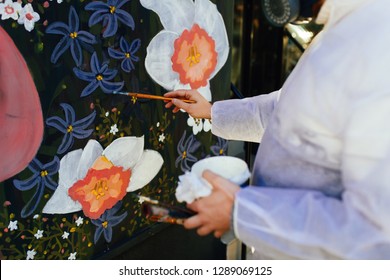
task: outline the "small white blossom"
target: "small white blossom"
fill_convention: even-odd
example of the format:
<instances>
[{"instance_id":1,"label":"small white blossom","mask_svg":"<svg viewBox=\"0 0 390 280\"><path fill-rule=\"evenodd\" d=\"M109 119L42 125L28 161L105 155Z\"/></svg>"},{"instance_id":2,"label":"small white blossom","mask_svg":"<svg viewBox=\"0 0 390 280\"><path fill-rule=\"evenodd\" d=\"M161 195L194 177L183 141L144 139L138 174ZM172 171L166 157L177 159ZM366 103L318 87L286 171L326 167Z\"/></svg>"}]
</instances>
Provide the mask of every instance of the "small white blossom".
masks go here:
<instances>
[{"instance_id":1,"label":"small white blossom","mask_svg":"<svg viewBox=\"0 0 390 280\"><path fill-rule=\"evenodd\" d=\"M38 230L36 234L33 235L37 238L35 239L39 239L43 237L43 232L45 231L41 230Z\"/></svg>"},{"instance_id":2,"label":"small white blossom","mask_svg":"<svg viewBox=\"0 0 390 280\"><path fill-rule=\"evenodd\" d=\"M8 224L8 229L10 229L10 231L17 230L18 228L18 221L16 220L14 221L10 221L9 226Z\"/></svg>"},{"instance_id":3,"label":"small white blossom","mask_svg":"<svg viewBox=\"0 0 390 280\"><path fill-rule=\"evenodd\" d=\"M159 124L161 123L157 122L156 126L157 128L161 125Z\"/></svg>"},{"instance_id":4,"label":"small white blossom","mask_svg":"<svg viewBox=\"0 0 390 280\"><path fill-rule=\"evenodd\" d=\"M17 20L19 16L19 12L20 12L22 8L21 4L17 2L13 2L12 0L7 0L3 3L0 3L0 9L1 19L4 20L11 18L15 20Z\"/></svg>"},{"instance_id":5,"label":"small white blossom","mask_svg":"<svg viewBox=\"0 0 390 280\"><path fill-rule=\"evenodd\" d=\"M109 112L107 111L105 114L106 118L107 117L109 116Z\"/></svg>"},{"instance_id":6,"label":"small white blossom","mask_svg":"<svg viewBox=\"0 0 390 280\"><path fill-rule=\"evenodd\" d=\"M82 217L78 217L78 218L75 222L77 226L79 226L83 224L83 218Z\"/></svg>"},{"instance_id":7,"label":"small white blossom","mask_svg":"<svg viewBox=\"0 0 390 280\"><path fill-rule=\"evenodd\" d=\"M76 256L77 252L73 252L75 253L70 253L70 257L69 255L68 260L76 260Z\"/></svg>"},{"instance_id":8,"label":"small white blossom","mask_svg":"<svg viewBox=\"0 0 390 280\"><path fill-rule=\"evenodd\" d=\"M203 124L202 119L198 119L194 118L191 116L188 117L187 122L188 126L192 127L193 133L195 135L196 135L200 132L201 132L203 128Z\"/></svg>"},{"instance_id":9,"label":"small white blossom","mask_svg":"<svg viewBox=\"0 0 390 280\"><path fill-rule=\"evenodd\" d=\"M141 204L144 202L146 201L144 200L146 200L144 196L139 196L138 203Z\"/></svg>"},{"instance_id":10,"label":"small white blossom","mask_svg":"<svg viewBox=\"0 0 390 280\"><path fill-rule=\"evenodd\" d=\"M36 253L35 249L31 250L29 250L27 251L27 255L26 260L33 260L37 252Z\"/></svg>"},{"instance_id":11,"label":"small white blossom","mask_svg":"<svg viewBox=\"0 0 390 280\"><path fill-rule=\"evenodd\" d=\"M165 137L164 133L163 133L159 135L159 142L165 143L164 142L166 137Z\"/></svg>"},{"instance_id":12,"label":"small white blossom","mask_svg":"<svg viewBox=\"0 0 390 280\"><path fill-rule=\"evenodd\" d=\"M20 16L18 20L19 25L20 24L24 24L25 29L30 32L31 31L35 28L34 27L35 22L39 21L40 17L39 14L34 11L32 5L29 3L25 5L20 12Z\"/></svg>"},{"instance_id":13,"label":"small white blossom","mask_svg":"<svg viewBox=\"0 0 390 280\"><path fill-rule=\"evenodd\" d=\"M33 219L38 219L39 218L39 214L35 214L33 217Z\"/></svg>"},{"instance_id":14,"label":"small white blossom","mask_svg":"<svg viewBox=\"0 0 390 280\"><path fill-rule=\"evenodd\" d=\"M205 119L204 122L203 126L203 130L206 132L210 131L212 127L211 121L207 119Z\"/></svg>"},{"instance_id":15,"label":"small white blossom","mask_svg":"<svg viewBox=\"0 0 390 280\"><path fill-rule=\"evenodd\" d=\"M116 133L120 130L117 128L117 124L115 124L111 126L110 133L113 133L111 134L116 135Z\"/></svg>"},{"instance_id":16,"label":"small white blossom","mask_svg":"<svg viewBox=\"0 0 390 280\"><path fill-rule=\"evenodd\" d=\"M64 231L63 235L62 236L63 239L68 239L69 235L69 232Z\"/></svg>"}]
</instances>

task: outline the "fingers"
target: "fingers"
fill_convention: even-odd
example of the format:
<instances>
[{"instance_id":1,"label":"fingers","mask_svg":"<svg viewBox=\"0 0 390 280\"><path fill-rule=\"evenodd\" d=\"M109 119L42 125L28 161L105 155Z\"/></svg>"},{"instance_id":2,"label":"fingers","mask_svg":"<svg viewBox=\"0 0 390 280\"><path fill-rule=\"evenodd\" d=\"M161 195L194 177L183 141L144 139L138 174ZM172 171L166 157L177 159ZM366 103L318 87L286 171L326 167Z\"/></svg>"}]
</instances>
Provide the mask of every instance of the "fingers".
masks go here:
<instances>
[{"instance_id":1,"label":"fingers","mask_svg":"<svg viewBox=\"0 0 390 280\"><path fill-rule=\"evenodd\" d=\"M187 103L180 100L181 99L193 100L196 101L196 97L197 91L191 90L179 90L170 92L164 94L165 97L173 98L173 100L171 101L167 101L167 103L164 107L168 109L175 105L175 107L172 111L173 113L177 113L178 111L182 109L187 112L192 110L191 109L191 105Z\"/></svg>"},{"instance_id":2,"label":"fingers","mask_svg":"<svg viewBox=\"0 0 390 280\"><path fill-rule=\"evenodd\" d=\"M173 105L175 105L177 109L178 110L183 109L185 111L190 113L191 109L191 108L193 105L189 103L187 103L179 99L173 99L172 101Z\"/></svg>"},{"instance_id":3,"label":"fingers","mask_svg":"<svg viewBox=\"0 0 390 280\"><path fill-rule=\"evenodd\" d=\"M186 229L193 229L197 228L197 234L201 236L204 236L209 234L213 232L212 228L207 225L204 224L200 216L199 215L195 215L195 216L188 218L185 220L184 224L183 224Z\"/></svg>"},{"instance_id":4,"label":"fingers","mask_svg":"<svg viewBox=\"0 0 390 280\"><path fill-rule=\"evenodd\" d=\"M203 223L199 215L195 215L191 217L186 219L184 223L184 227L187 229L191 229L200 227L202 224Z\"/></svg>"},{"instance_id":5,"label":"fingers","mask_svg":"<svg viewBox=\"0 0 390 280\"><path fill-rule=\"evenodd\" d=\"M174 98L186 98L190 97L190 95L191 91L185 90L179 90L175 91L172 91L164 94L165 97Z\"/></svg>"}]
</instances>

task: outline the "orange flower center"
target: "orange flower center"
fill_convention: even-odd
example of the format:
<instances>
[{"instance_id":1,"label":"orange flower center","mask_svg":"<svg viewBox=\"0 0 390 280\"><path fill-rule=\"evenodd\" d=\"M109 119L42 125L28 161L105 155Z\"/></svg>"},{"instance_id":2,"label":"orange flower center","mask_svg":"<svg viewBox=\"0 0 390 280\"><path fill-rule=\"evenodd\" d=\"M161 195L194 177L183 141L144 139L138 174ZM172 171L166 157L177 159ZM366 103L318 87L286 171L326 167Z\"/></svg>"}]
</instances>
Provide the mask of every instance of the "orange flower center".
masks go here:
<instances>
[{"instance_id":1,"label":"orange flower center","mask_svg":"<svg viewBox=\"0 0 390 280\"><path fill-rule=\"evenodd\" d=\"M8 5L8 7L7 5L4 9L6 14L13 14L14 12L14 8L13 7Z\"/></svg>"},{"instance_id":2,"label":"orange flower center","mask_svg":"<svg viewBox=\"0 0 390 280\"><path fill-rule=\"evenodd\" d=\"M95 162L92 167L88 172L85 178L76 182L68 191L69 196L74 200L79 201L82 206L84 214L91 219L98 219L106 210L111 208L119 201L123 199L127 192L126 190L130 181L131 171L129 170L123 170L123 168L118 166L114 166L108 159L101 155Z\"/></svg>"},{"instance_id":3,"label":"orange flower center","mask_svg":"<svg viewBox=\"0 0 390 280\"><path fill-rule=\"evenodd\" d=\"M28 19L30 21L34 18L32 14L31 13L27 13L25 16L27 20Z\"/></svg>"},{"instance_id":4,"label":"orange flower center","mask_svg":"<svg viewBox=\"0 0 390 280\"><path fill-rule=\"evenodd\" d=\"M215 49L215 42L204 29L200 28L196 23L190 30L184 30L180 37L174 41L174 53L171 59L172 63L172 69L179 74L180 82L184 84L190 84L191 88L196 89L207 85L209 79L216 67L218 54Z\"/></svg>"}]
</instances>

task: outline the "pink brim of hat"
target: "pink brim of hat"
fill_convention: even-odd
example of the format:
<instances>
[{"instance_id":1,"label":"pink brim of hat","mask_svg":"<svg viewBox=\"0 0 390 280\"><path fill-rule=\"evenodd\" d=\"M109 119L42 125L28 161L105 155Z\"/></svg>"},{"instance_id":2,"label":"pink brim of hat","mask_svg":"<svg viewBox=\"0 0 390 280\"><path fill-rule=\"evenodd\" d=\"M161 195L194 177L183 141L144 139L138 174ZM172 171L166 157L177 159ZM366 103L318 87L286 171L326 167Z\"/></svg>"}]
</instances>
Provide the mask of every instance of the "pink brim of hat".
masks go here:
<instances>
[{"instance_id":1,"label":"pink brim of hat","mask_svg":"<svg viewBox=\"0 0 390 280\"><path fill-rule=\"evenodd\" d=\"M4 30L0 26L0 130L0 182L1 182L15 175L27 167L36 154L41 143L43 135L43 120L41 106L38 92L26 63L13 41Z\"/></svg>"}]
</instances>

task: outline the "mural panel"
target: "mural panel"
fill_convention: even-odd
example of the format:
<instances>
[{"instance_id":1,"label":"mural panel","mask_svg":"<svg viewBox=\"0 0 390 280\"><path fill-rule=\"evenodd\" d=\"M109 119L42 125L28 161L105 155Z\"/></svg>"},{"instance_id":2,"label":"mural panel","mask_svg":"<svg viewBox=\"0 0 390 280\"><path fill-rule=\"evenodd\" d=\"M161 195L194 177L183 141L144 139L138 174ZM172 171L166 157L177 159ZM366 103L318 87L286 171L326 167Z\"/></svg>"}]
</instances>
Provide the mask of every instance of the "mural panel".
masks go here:
<instances>
[{"instance_id":1,"label":"mural panel","mask_svg":"<svg viewBox=\"0 0 390 280\"><path fill-rule=\"evenodd\" d=\"M227 151L227 141L211 135L211 121L193 119L184 112L173 114L164 108L164 101L117 93L131 92L161 96L167 91L182 88L195 88L211 101L229 98L230 68L226 62L229 54L229 25L224 24L231 16L233 1L185 0L137 0L69 1L6 0L0 2L1 59L0 63L1 95L1 127L5 134L0 143L2 153L0 185L0 249L3 259L89 259L100 258L127 242L134 242L160 224L146 218L141 209L143 196L172 205L179 205L175 196L178 178L198 160L206 157L224 155ZM16 48L6 48L14 43Z\"/></svg>"}]
</instances>

